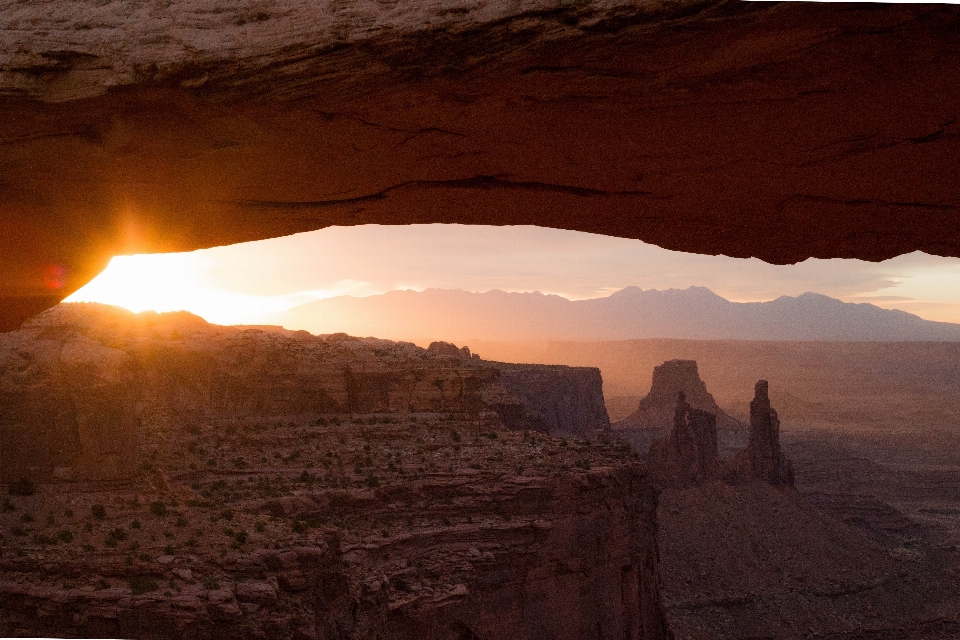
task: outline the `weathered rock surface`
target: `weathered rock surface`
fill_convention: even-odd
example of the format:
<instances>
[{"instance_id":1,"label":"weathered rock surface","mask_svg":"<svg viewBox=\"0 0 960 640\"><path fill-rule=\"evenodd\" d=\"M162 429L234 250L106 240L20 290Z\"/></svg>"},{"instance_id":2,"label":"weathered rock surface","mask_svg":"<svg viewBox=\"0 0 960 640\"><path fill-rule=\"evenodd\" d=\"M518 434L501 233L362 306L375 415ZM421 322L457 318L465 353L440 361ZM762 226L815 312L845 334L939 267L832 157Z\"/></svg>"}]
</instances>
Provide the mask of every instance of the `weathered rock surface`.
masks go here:
<instances>
[{"instance_id":1,"label":"weathered rock surface","mask_svg":"<svg viewBox=\"0 0 960 640\"><path fill-rule=\"evenodd\" d=\"M634 429L649 430L665 434L673 428L678 396L681 392L691 408L708 412L716 416L717 428L738 430L746 428L741 422L731 417L721 410L711 394L707 391L705 383L700 379L696 360L669 360L654 368L650 391L640 402L636 411L625 419L614 424L614 428L619 430Z\"/></svg>"},{"instance_id":2,"label":"weathered rock surface","mask_svg":"<svg viewBox=\"0 0 960 640\"><path fill-rule=\"evenodd\" d=\"M472 357L470 349L466 346L459 348L450 343L442 341L431 342L427 348L427 351L441 355L446 355L461 358L468 358Z\"/></svg>"},{"instance_id":3,"label":"weathered rock surface","mask_svg":"<svg viewBox=\"0 0 960 640\"><path fill-rule=\"evenodd\" d=\"M138 428L135 408L137 379L134 360L129 354L86 337L75 328L66 326L39 326L34 329L30 340L23 340L11 333L0 336L0 482L13 482L23 477L34 479L86 480L106 482L128 478L137 466L136 456L130 454L136 450Z\"/></svg>"},{"instance_id":4,"label":"weathered rock surface","mask_svg":"<svg viewBox=\"0 0 960 640\"><path fill-rule=\"evenodd\" d=\"M0 473L7 483L23 477L34 479L108 480L129 476L136 465L137 421L166 415L178 418L240 417L336 413L437 411L478 415L493 410L512 428L591 439L608 425L599 370L537 365L501 365L466 356L469 352L449 345L456 357L402 343L336 334L324 337L276 328L217 327L187 313L136 315L122 309L93 304L67 304L41 315L21 330L0 335L0 389L5 400L0 410L0 451L4 464Z\"/></svg>"},{"instance_id":5,"label":"weathered rock surface","mask_svg":"<svg viewBox=\"0 0 960 640\"><path fill-rule=\"evenodd\" d=\"M152 466L163 466L173 493L161 494L151 485L147 466L132 484L107 491L75 493L45 483L34 496L8 499L0 512L0 635L161 638L258 637L293 639L461 638L671 639L660 605L655 532L656 495L641 466L625 446L609 442L569 443L538 434L504 430L494 414L478 420L420 411L401 421L395 414L325 415L322 420L167 419L150 422L141 444Z\"/></svg>"},{"instance_id":6,"label":"weathered rock surface","mask_svg":"<svg viewBox=\"0 0 960 640\"><path fill-rule=\"evenodd\" d=\"M542 2L277 2L259 6L188 0L165 5L15 2L0 9L0 87L7 95L0 99L0 327L7 330L85 284L117 253L185 250L270 237L339 224L431 222L540 225L637 238L673 249L793 262L813 256L881 259L916 250L960 256L954 222L960 202L957 104L960 100L960 9L947 5L704 2L700 3Z\"/></svg>"}]
</instances>

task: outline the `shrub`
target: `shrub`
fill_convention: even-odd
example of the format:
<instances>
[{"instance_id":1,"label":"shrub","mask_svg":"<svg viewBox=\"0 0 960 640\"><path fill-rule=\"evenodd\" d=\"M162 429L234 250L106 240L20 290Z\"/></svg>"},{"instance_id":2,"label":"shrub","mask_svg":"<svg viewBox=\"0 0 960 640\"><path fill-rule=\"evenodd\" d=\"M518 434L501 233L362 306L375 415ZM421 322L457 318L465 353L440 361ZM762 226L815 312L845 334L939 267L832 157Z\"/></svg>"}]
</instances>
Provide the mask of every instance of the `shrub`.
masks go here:
<instances>
[{"instance_id":1,"label":"shrub","mask_svg":"<svg viewBox=\"0 0 960 640\"><path fill-rule=\"evenodd\" d=\"M380 486L379 478L371 473L366 477L365 482L366 486L370 488L376 488Z\"/></svg>"},{"instance_id":2,"label":"shrub","mask_svg":"<svg viewBox=\"0 0 960 640\"><path fill-rule=\"evenodd\" d=\"M139 520L135 519L131 522L130 527L132 529L139 529L141 528L141 524Z\"/></svg>"},{"instance_id":3,"label":"shrub","mask_svg":"<svg viewBox=\"0 0 960 640\"><path fill-rule=\"evenodd\" d=\"M103 520L106 516L106 511L105 507L101 504L92 504L91 507L91 512L94 518Z\"/></svg>"},{"instance_id":4,"label":"shrub","mask_svg":"<svg viewBox=\"0 0 960 640\"><path fill-rule=\"evenodd\" d=\"M16 505L9 500L10 499L5 497L0 503L0 513L5 513L10 512L16 510Z\"/></svg>"},{"instance_id":5,"label":"shrub","mask_svg":"<svg viewBox=\"0 0 960 640\"><path fill-rule=\"evenodd\" d=\"M10 495L25 496L30 496L35 494L35 486L33 482L25 478L22 478L10 485L8 491Z\"/></svg>"},{"instance_id":6,"label":"shrub","mask_svg":"<svg viewBox=\"0 0 960 640\"><path fill-rule=\"evenodd\" d=\"M412 587L406 579L401 576L396 576L390 580L393 587L400 591L406 592L408 593L412 591Z\"/></svg>"},{"instance_id":7,"label":"shrub","mask_svg":"<svg viewBox=\"0 0 960 640\"><path fill-rule=\"evenodd\" d=\"M221 510L220 517L228 521L232 520L233 516L234 515L232 510L228 508Z\"/></svg>"},{"instance_id":8,"label":"shrub","mask_svg":"<svg viewBox=\"0 0 960 640\"><path fill-rule=\"evenodd\" d=\"M137 595L158 590L159 586L155 580L145 576L136 576L128 579L128 584L134 596Z\"/></svg>"},{"instance_id":9,"label":"shrub","mask_svg":"<svg viewBox=\"0 0 960 640\"><path fill-rule=\"evenodd\" d=\"M64 543L68 543L72 542L74 536L71 530L67 529L62 529L57 535L58 539Z\"/></svg>"},{"instance_id":10,"label":"shrub","mask_svg":"<svg viewBox=\"0 0 960 640\"><path fill-rule=\"evenodd\" d=\"M218 580L212 576L208 576L204 578L203 583L204 588L211 590L218 590L220 587Z\"/></svg>"},{"instance_id":11,"label":"shrub","mask_svg":"<svg viewBox=\"0 0 960 640\"><path fill-rule=\"evenodd\" d=\"M165 503L161 501L155 501L150 504L150 512L155 515L161 517L165 517L167 514L167 507Z\"/></svg>"},{"instance_id":12,"label":"shrub","mask_svg":"<svg viewBox=\"0 0 960 640\"><path fill-rule=\"evenodd\" d=\"M44 545L53 545L57 544L57 539L49 537L43 534L35 533L33 537L34 543Z\"/></svg>"},{"instance_id":13,"label":"shrub","mask_svg":"<svg viewBox=\"0 0 960 640\"><path fill-rule=\"evenodd\" d=\"M238 543L242 544L246 542L249 534L246 530L242 530L235 533L235 539Z\"/></svg>"},{"instance_id":14,"label":"shrub","mask_svg":"<svg viewBox=\"0 0 960 640\"><path fill-rule=\"evenodd\" d=\"M456 430L452 430L451 432L451 436L452 440L456 443L460 443L462 440L462 436Z\"/></svg>"},{"instance_id":15,"label":"shrub","mask_svg":"<svg viewBox=\"0 0 960 640\"><path fill-rule=\"evenodd\" d=\"M115 545L116 541L117 542L126 540L128 536L126 531L121 528L115 528L108 533L108 540L113 540Z\"/></svg>"}]
</instances>

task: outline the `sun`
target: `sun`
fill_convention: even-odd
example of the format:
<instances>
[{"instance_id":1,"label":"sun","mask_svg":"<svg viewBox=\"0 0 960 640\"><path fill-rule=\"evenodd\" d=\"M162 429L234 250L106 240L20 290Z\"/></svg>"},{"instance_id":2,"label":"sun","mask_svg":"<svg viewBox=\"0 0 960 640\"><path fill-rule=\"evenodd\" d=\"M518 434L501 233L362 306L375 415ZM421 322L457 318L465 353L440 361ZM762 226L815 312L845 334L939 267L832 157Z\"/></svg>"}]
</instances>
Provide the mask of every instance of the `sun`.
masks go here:
<instances>
[{"instance_id":1,"label":"sun","mask_svg":"<svg viewBox=\"0 0 960 640\"><path fill-rule=\"evenodd\" d=\"M149 310L160 312L185 310L199 315L210 322L219 324L259 323L271 313L281 311L291 304L281 298L251 295L223 290L210 281L204 268L206 258L196 252L188 253L135 255L114 257L104 271L88 284L68 297L63 302L97 302L123 307L137 313Z\"/></svg>"}]
</instances>

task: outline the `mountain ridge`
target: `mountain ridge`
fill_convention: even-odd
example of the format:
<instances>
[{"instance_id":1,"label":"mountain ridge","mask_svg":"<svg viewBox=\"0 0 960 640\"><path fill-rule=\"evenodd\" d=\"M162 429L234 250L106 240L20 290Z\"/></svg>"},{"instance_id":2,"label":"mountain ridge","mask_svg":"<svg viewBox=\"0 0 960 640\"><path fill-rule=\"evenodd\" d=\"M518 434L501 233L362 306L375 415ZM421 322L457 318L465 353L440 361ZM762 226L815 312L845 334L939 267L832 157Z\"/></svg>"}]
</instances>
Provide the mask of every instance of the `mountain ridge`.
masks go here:
<instances>
[{"instance_id":1,"label":"mountain ridge","mask_svg":"<svg viewBox=\"0 0 960 640\"><path fill-rule=\"evenodd\" d=\"M291 329L304 329L314 333L346 332L356 335L374 335L396 339L509 340L615 340L649 338L833 341L960 341L960 324L926 320L904 311L884 309L869 303L848 303L813 291L763 302L732 302L705 287L658 290L630 286L598 299L570 300L559 295L536 292L513 293L495 289L481 293L454 289L396 290L369 297L338 296L304 304L273 316L270 320Z\"/></svg>"}]
</instances>

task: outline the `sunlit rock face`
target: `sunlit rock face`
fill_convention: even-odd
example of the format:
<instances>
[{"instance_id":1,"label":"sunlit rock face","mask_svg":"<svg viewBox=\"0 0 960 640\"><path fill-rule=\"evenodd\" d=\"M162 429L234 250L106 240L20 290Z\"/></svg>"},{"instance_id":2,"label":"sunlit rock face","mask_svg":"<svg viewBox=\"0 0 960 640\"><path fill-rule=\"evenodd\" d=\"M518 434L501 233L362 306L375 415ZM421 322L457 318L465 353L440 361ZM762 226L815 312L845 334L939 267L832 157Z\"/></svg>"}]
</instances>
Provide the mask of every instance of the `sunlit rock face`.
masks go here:
<instances>
[{"instance_id":1,"label":"sunlit rock face","mask_svg":"<svg viewBox=\"0 0 960 640\"><path fill-rule=\"evenodd\" d=\"M671 249L793 262L813 256L882 259L914 250L960 256L955 224L959 206L960 7L944 5L872 5L801 3L622 4L615 2L416 3L398 2L229 4L196 1L156 5L114 2L91 8L79 3L28 3L0 9L0 187L0 328L9 329L83 285L119 252L188 250L340 225L426 223L531 224L637 238Z\"/></svg>"},{"instance_id":2,"label":"sunlit rock face","mask_svg":"<svg viewBox=\"0 0 960 640\"><path fill-rule=\"evenodd\" d=\"M127 480L140 463L137 442L140 424L169 420L204 420L214 418L314 419L325 414L438 412L486 417L510 429L595 440L598 430L609 429L598 368L503 364L464 356L466 352L449 345L456 356L421 349L413 344L335 334L323 337L271 327L251 328L214 326L187 312L136 315L124 309L97 304L64 304L38 316L18 330L0 336L0 483L20 480L101 482Z\"/></svg>"}]
</instances>

